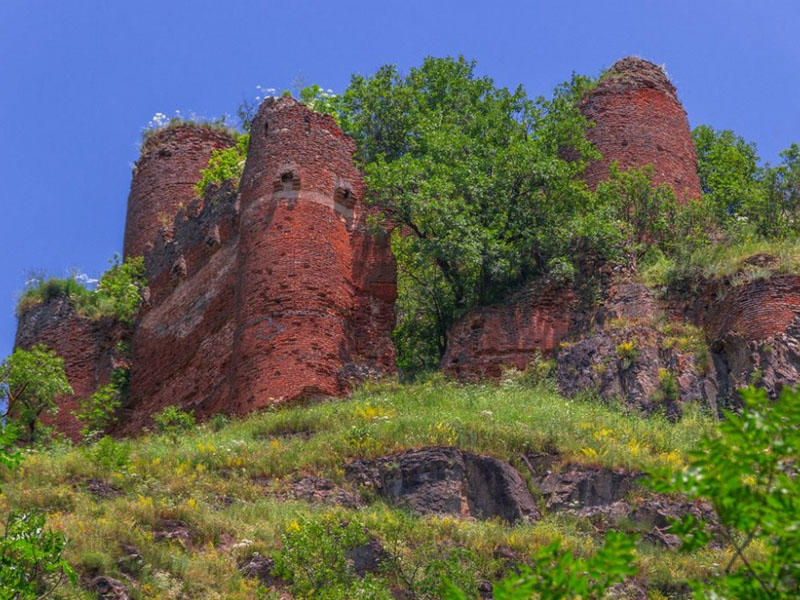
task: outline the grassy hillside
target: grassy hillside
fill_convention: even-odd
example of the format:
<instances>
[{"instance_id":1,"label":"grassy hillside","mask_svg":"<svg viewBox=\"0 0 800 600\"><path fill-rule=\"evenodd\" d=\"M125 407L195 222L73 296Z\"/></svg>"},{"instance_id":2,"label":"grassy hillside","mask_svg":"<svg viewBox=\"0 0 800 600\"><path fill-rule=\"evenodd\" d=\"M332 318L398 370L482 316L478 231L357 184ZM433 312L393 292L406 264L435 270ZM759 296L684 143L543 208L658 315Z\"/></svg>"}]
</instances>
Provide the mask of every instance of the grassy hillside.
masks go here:
<instances>
[{"instance_id":1,"label":"grassy hillside","mask_svg":"<svg viewBox=\"0 0 800 600\"><path fill-rule=\"evenodd\" d=\"M254 552L275 556L284 534L309 531L308 551L338 543L336 537L324 540L325 523L355 523L377 538L391 556L375 580L412 598L427 598L436 585L436 559L475 581L467 585L499 579L514 561L522 561L540 546L557 538L577 554L591 554L600 544L601 536L589 520L548 512L536 523L511 525L498 521L477 521L452 517L416 516L371 497L364 507L353 508L295 500L290 492L292 484L305 474L326 477L347 490L343 468L352 458L378 456L402 449L432 445L454 446L508 460L526 477L530 476L519 456L539 452L558 453L560 463L578 462L647 471L660 465L679 466L701 435L715 426L712 418L691 410L677 424L658 417L645 418L589 400L564 400L544 385L530 385L522 378L510 377L499 385L458 385L437 379L415 385L385 384L361 388L348 400L270 411L230 423L221 418L178 436L151 435L83 448L62 447L30 452L17 472L5 476L0 512L16 507L34 508L47 512L49 525L65 532L69 539L67 558L77 569L84 585L97 574L123 580L134 598L267 598L293 592L291 584L273 596L239 569ZM730 555L726 549L707 549L688 556L639 541L637 562L651 598L680 597L686 578L709 573ZM59 588L55 598L93 598L80 584Z\"/></svg>"}]
</instances>

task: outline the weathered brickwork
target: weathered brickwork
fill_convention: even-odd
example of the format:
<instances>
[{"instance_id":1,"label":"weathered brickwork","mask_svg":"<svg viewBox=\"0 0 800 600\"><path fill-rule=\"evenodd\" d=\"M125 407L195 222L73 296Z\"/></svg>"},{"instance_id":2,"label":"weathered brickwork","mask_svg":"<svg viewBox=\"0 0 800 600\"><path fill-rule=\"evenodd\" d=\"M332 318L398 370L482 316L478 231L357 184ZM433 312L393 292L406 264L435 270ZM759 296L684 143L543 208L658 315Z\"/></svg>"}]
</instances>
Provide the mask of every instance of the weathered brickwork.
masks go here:
<instances>
[{"instance_id":1,"label":"weathered brickwork","mask_svg":"<svg viewBox=\"0 0 800 600\"><path fill-rule=\"evenodd\" d=\"M208 194L203 202L195 202L177 214L170 237L159 235L151 251L145 254L146 276L150 285L146 304L133 335L129 411L123 427L124 431L136 431L146 420L147 416L173 403L194 411L200 419L226 408L230 395L230 371L233 343L233 315L237 279L236 262L238 238L238 196L229 184Z\"/></svg>"},{"instance_id":2,"label":"weathered brickwork","mask_svg":"<svg viewBox=\"0 0 800 600\"><path fill-rule=\"evenodd\" d=\"M373 234L367 229L363 179L352 161L354 146L330 117L313 112L296 101L287 98L266 100L253 124L250 149L239 191L229 182L198 200L193 187L213 150L234 143L226 134L201 126L181 125L156 133L145 143L133 177L125 236L125 256L144 254L148 287L142 309L130 333L130 385L117 430L130 434L150 424L150 416L171 403L193 411L202 419L216 413L243 414L263 406L316 395L337 395L347 392L354 381L395 371L395 354L390 335L395 323L396 269L387 236ZM111 356L104 324L76 316L66 301L35 308L19 321L18 345L44 341L64 357L76 397L62 400L58 426L74 436L80 427L68 412L76 407L77 398L90 394L109 378Z\"/></svg>"},{"instance_id":3,"label":"weathered brickwork","mask_svg":"<svg viewBox=\"0 0 800 600\"><path fill-rule=\"evenodd\" d=\"M447 349L441 365L444 372L460 379L476 381L487 377L498 378L504 368L513 367L523 369L536 359L550 354L568 334L576 319L576 301L574 293L570 289L558 286L534 288L517 294L500 304L474 310L467 314L452 327L448 337Z\"/></svg>"},{"instance_id":4,"label":"weathered brickwork","mask_svg":"<svg viewBox=\"0 0 800 600\"><path fill-rule=\"evenodd\" d=\"M144 255L149 288L136 324L127 330L111 320L94 321L78 315L67 300L52 300L21 315L15 345L26 348L41 341L62 356L76 396L61 399L56 426L76 440L80 426L71 414L78 402L108 381L115 364L115 343L130 339L130 386L118 430L131 434L149 424L151 415L172 403L194 411L201 419L217 413L238 414L302 398L345 394L354 381L395 371L395 351L390 336L395 323L396 267L388 238L368 229L364 182L352 159L354 145L329 116L316 113L290 98L266 99L252 125L248 157L238 190L230 181L197 200L194 186L213 151L235 143L227 134L204 126L182 125L157 132L144 145L131 184L124 245L125 256ZM606 398L617 397L646 411L663 410L676 417L684 400L726 404L741 384L760 383L775 394L782 385L800 382L800 276L778 276L734 286L731 281L705 282L693 299L656 298L635 278L635 259L619 265L593 264L587 255L573 288L536 281L496 305L471 310L451 328L441 367L449 375L468 380L499 377L506 366L524 369L541 355L554 358L556 383L567 396L592 388ZM671 84L659 67L641 59L627 58L617 62L580 104L583 112L596 125L587 132L605 158L587 167L586 180L594 188L607 174L612 160L624 168L653 164L655 183L671 184L682 202L699 195L695 153L685 113ZM676 348L670 329L691 323L703 328L710 352ZM664 394L662 372L675 374L678 396ZM770 267L770 257L754 257L758 266Z\"/></svg>"},{"instance_id":5,"label":"weathered brickwork","mask_svg":"<svg viewBox=\"0 0 800 600\"><path fill-rule=\"evenodd\" d=\"M629 57L616 62L598 84L580 103L581 112L595 125L587 131L587 135L603 156L603 160L588 165L585 174L586 181L592 188L608 177L609 165L615 160L622 169L653 165L653 183L672 185L680 202L701 196L696 164L696 154L686 114L677 96L675 88L659 67L645 60Z\"/></svg>"},{"instance_id":6,"label":"weathered brickwork","mask_svg":"<svg viewBox=\"0 0 800 600\"><path fill-rule=\"evenodd\" d=\"M151 135L145 142L134 170L129 197L123 246L124 257L143 255L153 244L162 228L168 230L180 208L187 206L194 201L196 194L194 188L213 151L233 145L235 141L225 132L200 125L187 124L166 128Z\"/></svg>"},{"instance_id":7,"label":"weathered brickwork","mask_svg":"<svg viewBox=\"0 0 800 600\"><path fill-rule=\"evenodd\" d=\"M114 364L114 345L122 337L122 330L114 321L106 319L96 321L79 315L67 299L57 298L28 309L20 317L14 346L28 349L35 344L43 344L63 358L65 371L75 395L58 398L59 411L56 416L43 415L42 420L48 425L55 425L57 429L75 441L79 440L82 424L71 414L78 409L78 401L91 395L100 386L109 381Z\"/></svg>"},{"instance_id":8,"label":"weathered brickwork","mask_svg":"<svg viewBox=\"0 0 800 600\"><path fill-rule=\"evenodd\" d=\"M330 116L314 113L290 98L265 101L252 125L250 147L241 186L241 222L239 252L239 282L236 313L234 410L238 412L304 396L341 394L345 389L344 368L365 358L380 370L393 369L394 355L388 336L394 323L392 308L395 294L394 265L385 242L376 241L372 250L364 238L362 201L365 189L359 173L352 162L353 142L343 134ZM373 313L386 319L376 328ZM375 334L385 336L383 340L363 338ZM366 309L370 316L353 314Z\"/></svg>"}]
</instances>

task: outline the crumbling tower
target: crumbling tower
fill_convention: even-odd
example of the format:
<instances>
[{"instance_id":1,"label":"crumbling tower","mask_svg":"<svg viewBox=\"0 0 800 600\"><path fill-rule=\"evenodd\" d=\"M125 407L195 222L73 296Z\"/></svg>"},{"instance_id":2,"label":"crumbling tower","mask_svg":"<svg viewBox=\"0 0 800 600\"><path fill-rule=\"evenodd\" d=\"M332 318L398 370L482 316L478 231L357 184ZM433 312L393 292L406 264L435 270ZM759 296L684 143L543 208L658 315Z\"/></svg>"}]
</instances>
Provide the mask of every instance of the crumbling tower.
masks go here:
<instances>
[{"instance_id":1,"label":"crumbling tower","mask_svg":"<svg viewBox=\"0 0 800 600\"><path fill-rule=\"evenodd\" d=\"M134 170L128 202L123 248L124 257L142 255L152 244L161 228L169 228L180 208L189 204L196 196L194 188L213 151L234 145L235 141L230 135L221 130L198 124L184 124L163 129L152 134L144 143Z\"/></svg>"},{"instance_id":2,"label":"crumbling tower","mask_svg":"<svg viewBox=\"0 0 800 600\"><path fill-rule=\"evenodd\" d=\"M237 413L294 398L319 394L334 395L344 392L347 368L359 362L359 327L354 324L356 310L367 307L379 314L387 299L390 311L383 310L383 355L372 362L393 369L394 355L388 335L394 324L394 263L391 256L366 260L375 250L363 249L364 183L352 160L355 145L338 127L332 117L314 112L291 98L266 99L253 122L248 155L240 187L241 203L237 304L235 314L233 411ZM364 301L372 292L382 296L373 302ZM375 358L375 345L365 344ZM390 289L380 285L388 276ZM363 271L375 271L374 278Z\"/></svg>"},{"instance_id":3,"label":"crumbling tower","mask_svg":"<svg viewBox=\"0 0 800 600\"><path fill-rule=\"evenodd\" d=\"M587 94L580 104L580 109L587 118L596 124L587 131L587 138L594 143L603 156L602 160L588 165L585 172L586 181L592 189L608 176L610 162L616 161L622 169L652 165L654 169L653 180L654 184L670 184L680 202L701 196L696 164L696 154L686 114L677 96L676 90L661 68L650 62L639 58L627 57L616 62L604 75L594 90Z\"/></svg>"}]
</instances>

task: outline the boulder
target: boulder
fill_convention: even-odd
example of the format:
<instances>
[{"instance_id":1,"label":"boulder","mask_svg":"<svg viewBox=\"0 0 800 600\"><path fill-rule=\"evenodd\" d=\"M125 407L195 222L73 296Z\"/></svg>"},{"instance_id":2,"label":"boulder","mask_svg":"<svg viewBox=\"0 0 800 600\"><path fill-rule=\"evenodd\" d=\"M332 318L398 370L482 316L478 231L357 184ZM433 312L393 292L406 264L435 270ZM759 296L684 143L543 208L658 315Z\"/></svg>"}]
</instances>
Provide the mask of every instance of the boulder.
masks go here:
<instances>
[{"instance_id":1,"label":"boulder","mask_svg":"<svg viewBox=\"0 0 800 600\"><path fill-rule=\"evenodd\" d=\"M510 522L538 519L540 515L534 500L517 470L507 463L491 457L478 455L447 447L429 447L391 455L371 460L356 460L346 466L346 477L352 483L372 489L380 496L393 503L409 508L418 514L448 514L485 519L497 517Z\"/></svg>"}]
</instances>

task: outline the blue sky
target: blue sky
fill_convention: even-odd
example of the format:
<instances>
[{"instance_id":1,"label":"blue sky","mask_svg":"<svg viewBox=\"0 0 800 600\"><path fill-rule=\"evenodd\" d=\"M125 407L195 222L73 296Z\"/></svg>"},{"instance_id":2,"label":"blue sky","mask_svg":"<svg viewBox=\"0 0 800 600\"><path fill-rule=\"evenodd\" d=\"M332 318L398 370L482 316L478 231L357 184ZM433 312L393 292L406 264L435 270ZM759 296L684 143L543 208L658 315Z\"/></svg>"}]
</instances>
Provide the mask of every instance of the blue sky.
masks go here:
<instances>
[{"instance_id":1,"label":"blue sky","mask_svg":"<svg viewBox=\"0 0 800 600\"><path fill-rule=\"evenodd\" d=\"M757 143L762 157L774 162L779 151L800 138L800 45L797 41L800 3L795 0L548 1L372 1L229 1L1 0L0 7L0 211L2 226L0 253L0 358L11 352L15 328L14 305L28 273L35 269L62 276L75 267L96 277L121 247L127 194L141 130L156 112L192 111L208 116L234 112L241 99L256 96L255 85L287 89L298 79L343 91L352 72L370 73L384 63L395 63L403 69L419 64L424 55L463 55L478 60L478 71L507 86L524 85L530 95L547 94L574 71L591 75L631 53L666 65L692 122L730 129Z\"/></svg>"}]
</instances>

